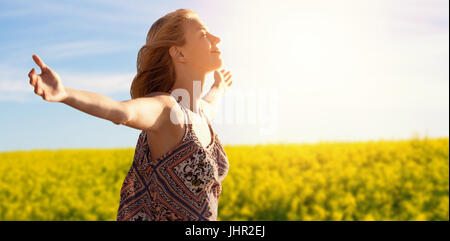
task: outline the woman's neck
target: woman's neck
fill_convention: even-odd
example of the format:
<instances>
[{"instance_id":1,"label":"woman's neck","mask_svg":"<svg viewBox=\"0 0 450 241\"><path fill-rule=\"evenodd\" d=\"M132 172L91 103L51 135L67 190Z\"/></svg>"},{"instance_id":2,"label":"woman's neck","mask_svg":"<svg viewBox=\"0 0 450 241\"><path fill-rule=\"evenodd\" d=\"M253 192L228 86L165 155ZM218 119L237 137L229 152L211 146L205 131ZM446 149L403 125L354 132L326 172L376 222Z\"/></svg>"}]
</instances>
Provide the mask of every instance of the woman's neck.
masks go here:
<instances>
[{"instance_id":1,"label":"woman's neck","mask_svg":"<svg viewBox=\"0 0 450 241\"><path fill-rule=\"evenodd\" d=\"M189 109L195 113L200 113L200 103L206 77L206 73L194 73L188 70L180 71L176 73L177 78L174 85L171 90L171 95L173 91L173 95L177 100L181 96L181 100L180 104Z\"/></svg>"}]
</instances>

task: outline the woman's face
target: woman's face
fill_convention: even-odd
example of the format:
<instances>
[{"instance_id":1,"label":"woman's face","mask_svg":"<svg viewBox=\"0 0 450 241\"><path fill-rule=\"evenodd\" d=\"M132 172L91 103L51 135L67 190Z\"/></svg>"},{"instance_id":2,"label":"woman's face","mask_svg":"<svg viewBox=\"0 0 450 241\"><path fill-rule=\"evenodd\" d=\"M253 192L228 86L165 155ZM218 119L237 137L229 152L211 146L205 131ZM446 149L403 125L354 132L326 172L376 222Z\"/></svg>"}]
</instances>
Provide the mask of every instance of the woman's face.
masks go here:
<instances>
[{"instance_id":1,"label":"woman's face","mask_svg":"<svg viewBox=\"0 0 450 241\"><path fill-rule=\"evenodd\" d=\"M220 42L220 38L210 33L207 28L200 19L193 17L191 21L186 22L185 29L186 44L182 47L184 51L183 52L186 64L196 69L207 72L210 72L220 68L222 65L221 53L216 45Z\"/></svg>"}]
</instances>

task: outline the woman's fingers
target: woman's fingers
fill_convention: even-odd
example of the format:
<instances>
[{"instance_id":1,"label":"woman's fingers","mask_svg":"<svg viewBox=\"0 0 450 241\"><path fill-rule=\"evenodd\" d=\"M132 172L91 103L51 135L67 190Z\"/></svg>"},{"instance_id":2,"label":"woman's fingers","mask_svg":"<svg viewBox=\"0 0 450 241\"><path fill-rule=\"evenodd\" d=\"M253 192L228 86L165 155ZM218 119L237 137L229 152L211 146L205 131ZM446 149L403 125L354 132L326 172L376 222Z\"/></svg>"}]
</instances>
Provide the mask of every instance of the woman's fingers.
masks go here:
<instances>
[{"instance_id":1,"label":"woman's fingers","mask_svg":"<svg viewBox=\"0 0 450 241\"><path fill-rule=\"evenodd\" d=\"M37 86L36 86L34 90L35 93L39 95L41 95L41 94L43 90Z\"/></svg>"},{"instance_id":2,"label":"woman's fingers","mask_svg":"<svg viewBox=\"0 0 450 241\"><path fill-rule=\"evenodd\" d=\"M34 92L38 95L42 96L44 91L38 78L37 75L32 75L32 80L30 81L34 87Z\"/></svg>"},{"instance_id":3,"label":"woman's fingers","mask_svg":"<svg viewBox=\"0 0 450 241\"><path fill-rule=\"evenodd\" d=\"M33 81L32 74L34 69L32 69L28 74L29 79L31 80L28 82L32 85L33 85Z\"/></svg>"},{"instance_id":4,"label":"woman's fingers","mask_svg":"<svg viewBox=\"0 0 450 241\"><path fill-rule=\"evenodd\" d=\"M44 89L39 86L38 85L35 91L36 94L42 97L44 96Z\"/></svg>"},{"instance_id":5,"label":"woman's fingers","mask_svg":"<svg viewBox=\"0 0 450 241\"><path fill-rule=\"evenodd\" d=\"M230 72L230 70L223 69L219 71L221 72L221 73L225 75L229 74Z\"/></svg>"},{"instance_id":6,"label":"woman's fingers","mask_svg":"<svg viewBox=\"0 0 450 241\"><path fill-rule=\"evenodd\" d=\"M45 100L48 100L45 92L42 85L42 80L40 76L40 75L35 73L35 68L32 68L28 75L30 79L29 83L33 86L34 86L34 93L40 96ZM41 69L42 71L47 68L47 66L35 53L32 57L33 59L36 63Z\"/></svg>"},{"instance_id":7,"label":"woman's fingers","mask_svg":"<svg viewBox=\"0 0 450 241\"><path fill-rule=\"evenodd\" d=\"M222 69L218 71L217 70L217 74L220 74L221 76L220 80L224 82L227 87L231 86L232 82L231 78L232 76L231 72L230 70Z\"/></svg>"},{"instance_id":8,"label":"woman's fingers","mask_svg":"<svg viewBox=\"0 0 450 241\"><path fill-rule=\"evenodd\" d=\"M38 55L34 54L32 57L35 62L41 69L41 70L45 68L46 67L48 67L45 64Z\"/></svg>"},{"instance_id":9,"label":"woman's fingers","mask_svg":"<svg viewBox=\"0 0 450 241\"><path fill-rule=\"evenodd\" d=\"M30 79L30 84L34 86L36 83L38 78L36 77L38 77L36 73L35 75L35 72L34 67L29 73L28 75Z\"/></svg>"},{"instance_id":10,"label":"woman's fingers","mask_svg":"<svg viewBox=\"0 0 450 241\"><path fill-rule=\"evenodd\" d=\"M223 77L224 75L224 77L228 75L230 72L231 71L224 69L222 69L219 71L220 75L221 73Z\"/></svg>"},{"instance_id":11,"label":"woman's fingers","mask_svg":"<svg viewBox=\"0 0 450 241\"><path fill-rule=\"evenodd\" d=\"M226 84L228 84L232 81L231 76L231 75L227 77L225 81Z\"/></svg>"}]
</instances>

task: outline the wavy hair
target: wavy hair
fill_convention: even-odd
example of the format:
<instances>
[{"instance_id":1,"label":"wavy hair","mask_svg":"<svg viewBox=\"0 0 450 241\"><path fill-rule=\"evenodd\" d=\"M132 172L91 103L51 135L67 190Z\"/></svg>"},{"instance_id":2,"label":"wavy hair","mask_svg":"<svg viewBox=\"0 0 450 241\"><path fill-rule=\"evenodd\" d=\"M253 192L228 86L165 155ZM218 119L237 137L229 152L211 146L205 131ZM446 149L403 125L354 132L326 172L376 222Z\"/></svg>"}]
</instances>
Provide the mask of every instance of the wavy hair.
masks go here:
<instances>
[{"instance_id":1,"label":"wavy hair","mask_svg":"<svg viewBox=\"0 0 450 241\"><path fill-rule=\"evenodd\" d=\"M176 77L175 68L168 50L172 46L183 46L185 42L183 23L190 19L194 15L198 14L190 9L179 9L163 16L153 23L147 35L145 44L140 49L137 56L137 72L131 84L130 93L132 99L143 97L153 92L169 92L174 85Z\"/></svg>"}]
</instances>

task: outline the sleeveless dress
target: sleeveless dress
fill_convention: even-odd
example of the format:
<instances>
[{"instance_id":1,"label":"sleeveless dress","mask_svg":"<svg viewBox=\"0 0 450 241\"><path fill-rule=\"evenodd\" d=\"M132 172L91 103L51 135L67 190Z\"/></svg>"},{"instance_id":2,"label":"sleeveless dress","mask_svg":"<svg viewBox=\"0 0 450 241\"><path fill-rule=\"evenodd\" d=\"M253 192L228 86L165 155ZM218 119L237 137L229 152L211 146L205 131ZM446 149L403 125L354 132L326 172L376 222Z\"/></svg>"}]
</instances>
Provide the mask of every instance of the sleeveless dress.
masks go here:
<instances>
[{"instance_id":1,"label":"sleeveless dress","mask_svg":"<svg viewBox=\"0 0 450 241\"><path fill-rule=\"evenodd\" d=\"M208 118L203 114L203 108L199 108L202 118L206 118L211 135L211 141L205 148L200 142L193 129L192 124L191 110L187 109L178 103L184 114L185 131L181 142L174 148L157 159L152 161L147 141L146 131L141 132L138 139L132 164L123 182L120 193L120 202L117 215L117 221L217 221L218 203L222 188L221 183L227 175L229 168L228 158L223 147Z\"/></svg>"}]
</instances>

